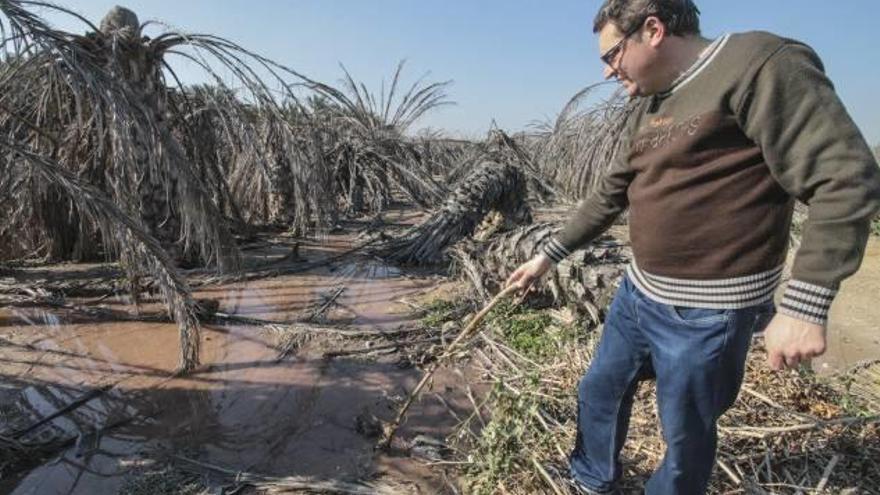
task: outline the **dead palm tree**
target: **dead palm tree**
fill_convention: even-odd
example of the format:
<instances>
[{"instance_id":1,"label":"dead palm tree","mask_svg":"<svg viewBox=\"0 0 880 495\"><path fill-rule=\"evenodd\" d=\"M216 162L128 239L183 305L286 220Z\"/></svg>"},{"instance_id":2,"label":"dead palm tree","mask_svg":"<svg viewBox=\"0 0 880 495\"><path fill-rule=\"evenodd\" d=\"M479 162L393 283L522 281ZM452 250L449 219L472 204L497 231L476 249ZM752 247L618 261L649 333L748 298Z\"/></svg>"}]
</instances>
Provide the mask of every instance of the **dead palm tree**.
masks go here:
<instances>
[{"instance_id":1,"label":"dead palm tree","mask_svg":"<svg viewBox=\"0 0 880 495\"><path fill-rule=\"evenodd\" d=\"M176 258L195 259L222 270L230 266L235 253L225 219L236 207L225 173L230 166L210 158L210 146L237 150L237 166L252 171L251 184L259 184L274 199L275 211L269 213L293 224L305 226L322 217L317 205L327 204L328 192L311 183L313 177L325 175L298 145L302 139L286 119L280 101L295 102L290 77L307 86L314 84L294 71L274 63L224 39L212 35L165 32L153 38L145 37L134 13L119 7L112 9L98 27L66 9L38 1L0 0L0 29L3 51L0 55L0 150L0 213L6 219L0 231L0 252L5 256L39 253L57 258L83 257L115 251L133 282L145 273L153 276L167 300L170 312L181 326L184 342L181 366L190 369L197 361L197 326L186 286L176 274L169 252ZM179 82L167 59L177 55L203 68L219 89L192 99ZM82 35L53 29L30 11L32 7L55 10L80 20L88 32ZM188 124L209 113L217 130L213 140L204 140L205 126ZM246 94L240 97L223 83L219 68L231 73ZM271 89L266 80L276 81L278 89ZM260 108L260 119L253 118L254 108ZM296 192L308 191L301 199Z\"/></svg>"},{"instance_id":2,"label":"dead palm tree","mask_svg":"<svg viewBox=\"0 0 880 495\"><path fill-rule=\"evenodd\" d=\"M632 255L627 241L610 234L602 237L583 249L578 250L559 264L554 266L536 287L550 299L554 305L571 307L578 314L590 317L595 325L600 322L628 262ZM560 223L542 222L520 227L495 235L484 241L471 240L458 244L452 251L462 274L470 281L478 298L485 303L500 290L507 276L521 264L535 256L543 245L560 227Z\"/></svg>"},{"instance_id":3,"label":"dead palm tree","mask_svg":"<svg viewBox=\"0 0 880 495\"><path fill-rule=\"evenodd\" d=\"M423 76L405 90L401 88L401 76L405 64L402 60L398 65L386 93L384 85L378 94L369 91L363 83L358 83L345 68L342 89L316 84L315 89L326 98L313 100L312 115L313 121L323 134L327 151L325 161L331 165L345 210L355 213L382 211L391 199L393 189L399 190L406 198L422 206L434 205L444 197L447 189L434 179L427 161L423 159L417 140L406 135L415 122L431 109L450 104L445 91L450 81L426 83Z\"/></svg>"}]
</instances>

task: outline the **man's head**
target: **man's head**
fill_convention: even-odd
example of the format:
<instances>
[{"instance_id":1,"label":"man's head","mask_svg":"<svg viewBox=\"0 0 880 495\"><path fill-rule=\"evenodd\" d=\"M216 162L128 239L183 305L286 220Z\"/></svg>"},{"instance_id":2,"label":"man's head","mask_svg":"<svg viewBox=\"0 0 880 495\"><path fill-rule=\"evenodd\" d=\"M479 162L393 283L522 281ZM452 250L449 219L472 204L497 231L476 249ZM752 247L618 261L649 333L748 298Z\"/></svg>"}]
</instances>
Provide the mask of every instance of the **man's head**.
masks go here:
<instances>
[{"instance_id":1,"label":"man's head","mask_svg":"<svg viewBox=\"0 0 880 495\"><path fill-rule=\"evenodd\" d=\"M665 90L674 78L674 60L682 55L682 40L700 36L699 11L692 0L606 0L596 16L593 31L599 34L599 50L605 66L605 78L616 77L632 96L653 94Z\"/></svg>"}]
</instances>

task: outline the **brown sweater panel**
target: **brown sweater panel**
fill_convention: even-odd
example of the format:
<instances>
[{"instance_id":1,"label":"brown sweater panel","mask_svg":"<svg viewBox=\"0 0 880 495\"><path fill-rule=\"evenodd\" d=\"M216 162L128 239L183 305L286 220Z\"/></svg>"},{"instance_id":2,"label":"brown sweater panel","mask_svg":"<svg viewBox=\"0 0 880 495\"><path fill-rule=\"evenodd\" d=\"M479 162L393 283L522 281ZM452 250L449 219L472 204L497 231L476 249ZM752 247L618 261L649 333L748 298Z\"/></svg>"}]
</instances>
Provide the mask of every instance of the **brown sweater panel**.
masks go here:
<instances>
[{"instance_id":1,"label":"brown sweater panel","mask_svg":"<svg viewBox=\"0 0 880 495\"><path fill-rule=\"evenodd\" d=\"M792 209L792 202L786 193L769 174L759 149L742 135L732 117L713 112L693 117L700 125L688 126L681 136L665 139L672 144L664 146L655 133L670 133L666 128L641 134L628 158L636 176L628 188L630 211L630 231L635 255L641 269L655 275L692 279L730 278L762 272L779 266L784 260L787 235ZM650 144L659 142L660 146L654 150Z\"/></svg>"}]
</instances>

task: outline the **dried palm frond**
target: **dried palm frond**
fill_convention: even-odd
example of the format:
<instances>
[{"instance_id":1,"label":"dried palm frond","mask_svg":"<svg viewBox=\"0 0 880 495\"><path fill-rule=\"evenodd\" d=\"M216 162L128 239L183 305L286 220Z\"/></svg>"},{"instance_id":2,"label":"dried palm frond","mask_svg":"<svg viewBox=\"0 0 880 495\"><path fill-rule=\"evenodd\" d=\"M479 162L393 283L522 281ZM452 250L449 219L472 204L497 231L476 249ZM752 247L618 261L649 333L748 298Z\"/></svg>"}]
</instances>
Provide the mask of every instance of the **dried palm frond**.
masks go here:
<instances>
[{"instance_id":1,"label":"dried palm frond","mask_svg":"<svg viewBox=\"0 0 880 495\"><path fill-rule=\"evenodd\" d=\"M455 182L450 179L450 173L463 163L474 163L469 157L476 156L481 149L481 144L475 141L449 138L438 132L422 132L417 136L415 143L419 155L427 171L434 177L443 177L442 183L451 184Z\"/></svg>"},{"instance_id":2,"label":"dried palm frond","mask_svg":"<svg viewBox=\"0 0 880 495\"><path fill-rule=\"evenodd\" d=\"M114 203L95 187L84 183L63 167L27 150L20 144L0 138L0 147L4 152L4 159L0 161L0 174L27 174L37 181L50 184L75 205L79 212L99 227L105 244L114 248L123 258L125 267L138 267L153 276L167 305L169 314L179 325L181 350L179 366L180 370L191 370L198 362L199 340L199 325L195 315L196 307L185 281L181 279L168 256L155 239L147 233L139 223L120 210Z\"/></svg>"},{"instance_id":3,"label":"dried palm frond","mask_svg":"<svg viewBox=\"0 0 880 495\"><path fill-rule=\"evenodd\" d=\"M358 83L345 68L342 89L320 84L313 87L326 99L314 100L313 121L321 130L329 147L326 159L332 170L347 210L351 212L379 212L390 202L393 187L404 194L406 198L422 206L429 206L443 199L446 188L434 179L431 169L421 155L417 140L406 137L406 133L414 123L428 111L449 104L445 90L451 82L424 83L424 77L419 79L401 94L401 75L405 64L402 60L397 67L387 93L383 90L377 95L369 91L363 83Z\"/></svg>"},{"instance_id":4,"label":"dried palm frond","mask_svg":"<svg viewBox=\"0 0 880 495\"><path fill-rule=\"evenodd\" d=\"M542 175L568 199L573 200L585 197L592 191L620 148L624 137L622 133L627 120L635 108L635 103L626 101L622 93L617 92L608 100L582 108L598 85L590 85L572 97L553 124L543 126L540 140L532 147L534 156Z\"/></svg>"}]
</instances>

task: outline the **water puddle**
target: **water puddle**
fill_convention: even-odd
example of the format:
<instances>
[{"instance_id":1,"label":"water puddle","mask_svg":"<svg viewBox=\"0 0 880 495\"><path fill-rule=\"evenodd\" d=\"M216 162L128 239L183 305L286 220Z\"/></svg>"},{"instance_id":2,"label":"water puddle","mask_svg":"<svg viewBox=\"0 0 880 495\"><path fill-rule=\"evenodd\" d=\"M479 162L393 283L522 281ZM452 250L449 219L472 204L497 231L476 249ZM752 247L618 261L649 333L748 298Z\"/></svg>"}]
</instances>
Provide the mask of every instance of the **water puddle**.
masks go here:
<instances>
[{"instance_id":1,"label":"water puddle","mask_svg":"<svg viewBox=\"0 0 880 495\"><path fill-rule=\"evenodd\" d=\"M368 414L389 420L394 414L394 401L405 397L420 377L419 371L388 360L324 358L327 342L317 338L306 343L295 355L280 360L271 335L261 326L206 324L202 330L202 368L184 378L169 378L177 363L178 335L175 324L121 321L83 322L62 311L47 311L21 307L0 309L0 400L3 404L0 429L15 433L22 444L56 441L64 444L49 461L16 477L0 480L0 491L16 494L80 494L113 493L122 485L125 475L156 453L177 454L227 468L271 475L293 475L362 480L380 471L404 478L426 492L437 492L441 485L431 472L410 459L377 458L373 448L376 442L359 430L358 418ZM318 324L344 323L380 331L413 324L413 309L400 300L428 294L437 283L435 279L412 277L376 259L358 259L323 267L304 273L225 287L205 287L195 297L217 299L221 313L277 321L294 321L310 316ZM429 397L413 408L402 436L421 434L442 437L455 422L444 404ZM434 390L453 390L460 379L452 370L438 373ZM465 410L466 399L460 390L446 401ZM110 301L116 311L129 307Z\"/></svg>"}]
</instances>

